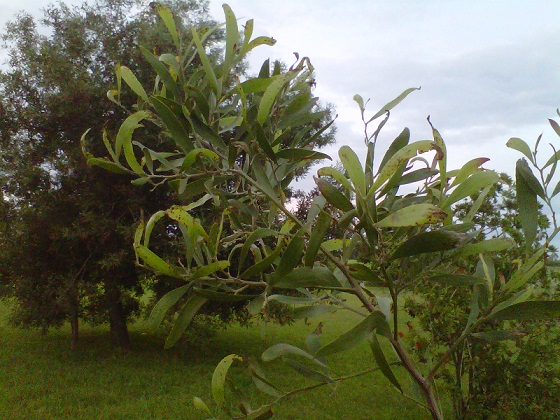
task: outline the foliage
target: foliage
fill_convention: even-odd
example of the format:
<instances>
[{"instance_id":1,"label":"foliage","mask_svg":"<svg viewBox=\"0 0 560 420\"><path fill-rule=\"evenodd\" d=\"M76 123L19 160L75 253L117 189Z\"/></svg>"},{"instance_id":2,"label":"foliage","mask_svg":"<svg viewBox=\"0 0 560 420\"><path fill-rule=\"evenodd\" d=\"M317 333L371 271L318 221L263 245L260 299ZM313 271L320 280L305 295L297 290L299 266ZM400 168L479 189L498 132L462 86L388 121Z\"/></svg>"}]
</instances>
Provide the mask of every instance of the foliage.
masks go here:
<instances>
[{"instance_id":1,"label":"foliage","mask_svg":"<svg viewBox=\"0 0 560 420\"><path fill-rule=\"evenodd\" d=\"M2 284L3 296L14 298L18 303L14 308L13 318L15 323L47 329L69 319L74 327L74 346L78 337L78 317L94 323L109 321L114 344L125 348L129 346L126 328L126 319L135 313L142 290L130 244L141 208L151 213L171 198L167 191L150 192L147 188L130 188L130 178L87 166L84 161L79 139L88 126L113 132L126 112L107 100L105 94L111 85L115 64L120 61L139 63L132 68L141 79L149 74L148 65L142 65L139 52L133 46L142 43L148 49L166 49L173 43L163 24L150 11L137 8L139 2L128 0L102 1L71 7L63 3L48 6L39 22L23 12L7 25L3 38L8 56L8 67L0 73L1 114L1 151L0 168L3 194L10 206L9 213L10 224L4 227ZM170 2L181 27L201 24L209 21L205 2ZM123 95L120 101L130 107L136 99L130 95ZM214 42L221 37L217 32Z\"/></svg>"},{"instance_id":2,"label":"foliage","mask_svg":"<svg viewBox=\"0 0 560 420\"><path fill-rule=\"evenodd\" d=\"M438 130L432 126L433 140L412 141L408 128L395 139L381 160L375 158L377 139L393 108L416 89L408 89L369 118L362 97L355 95L365 127L367 152L364 166L351 148L343 145L338 154L345 171L330 167L320 169L315 180L320 194L314 198L304 220L286 208L286 190L299 169L311 160L328 158L314 149L313 122L321 118L311 93L313 67L305 56L285 71L265 63L259 76L237 81L231 70L249 51L260 44L273 44L272 38L252 38L253 21L247 21L241 36L233 11L225 4L226 48L218 61L209 59L203 42L210 32L192 31L193 42L175 42L178 52L157 57L144 51L158 76L151 94L131 77L118 76L138 97L138 105L122 124L116 136L106 143L110 158L97 158L85 149L89 163L138 176L136 183L169 184L190 201L159 211L137 228L134 244L138 260L151 270L183 281L182 285L162 298L151 313L157 323L188 290L193 294L181 308L165 346L172 346L206 300L250 301L249 310L259 312L271 301L297 307L299 317L308 318L340 309L356 311L361 321L327 344L321 342L322 325L307 337L305 349L284 342L273 345L260 356L263 362L281 361L312 384L290 390L270 378L255 360L231 353L217 365L212 380L212 393L217 409L213 411L198 397L194 404L211 417L270 418L273 404L307 390L338 383L373 372L380 372L394 388L428 410L433 418L443 418L436 382L457 350L482 332L497 336L495 328L501 322L552 319L560 315L560 301L530 300L528 283L543 267L546 244L533 253L530 245L536 237L538 222L538 195L550 206L549 176L538 181L525 161L518 161L516 180L519 217L527 251L506 279L496 275L491 255L512 247L512 241L496 238L477 240L469 231L473 226L473 217L500 176L481 167L487 159L472 159L456 171L448 168L446 146ZM468 297L468 314L458 321L456 338L426 365L406 343L399 309L403 296L422 281L462 288ZM184 243L181 261L168 261L151 250L150 238L153 226L165 217L178 221ZM243 398L244 391L229 393L228 371L237 364L245 365L255 386L270 398L256 409ZM338 372L330 362L334 355L366 343L372 351L371 367L361 372ZM157 126L175 143L167 148L157 148L148 140L136 140L145 126ZM453 205L476 193L480 196L461 222L454 217ZM165 7L156 6L173 39L181 39ZM403 195L398 189L412 182L419 186L414 193ZM333 222L341 231L334 240L326 236ZM349 296L360 301L360 309L347 304ZM411 386L399 379L401 371L409 377ZM471 255L476 261L474 268L464 263ZM554 231L551 238L559 231L553 216ZM207 217L192 214L195 209ZM434 314L444 308L434 306ZM184 69L192 69L188 78Z\"/></svg>"}]
</instances>

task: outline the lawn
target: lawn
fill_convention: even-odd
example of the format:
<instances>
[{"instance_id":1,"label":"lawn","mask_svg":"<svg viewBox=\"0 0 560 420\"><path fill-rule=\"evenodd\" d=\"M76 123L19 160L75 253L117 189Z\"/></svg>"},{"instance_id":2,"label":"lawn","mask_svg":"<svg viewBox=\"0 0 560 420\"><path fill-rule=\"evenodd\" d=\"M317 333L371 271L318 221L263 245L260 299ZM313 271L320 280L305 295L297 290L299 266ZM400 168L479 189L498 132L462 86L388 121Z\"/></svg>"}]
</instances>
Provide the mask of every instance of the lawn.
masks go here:
<instances>
[{"instance_id":1,"label":"lawn","mask_svg":"<svg viewBox=\"0 0 560 420\"><path fill-rule=\"evenodd\" d=\"M192 405L192 398L195 394L210 403L210 382L213 370L221 358L231 353L260 355L264 349L277 342L285 342L301 346L306 335L315 329L317 320L311 326L298 321L294 328L255 324L248 328L233 325L206 343L167 351L162 349L163 338L144 321L138 321L130 327L134 350L132 354L122 354L109 348L105 327L82 327L79 349L75 351L70 350L69 328L63 328L43 336L39 332L15 329L5 324L7 306L0 304L0 328L3 341L0 351L0 418L13 419L59 419L72 418L123 419L205 419ZM278 419L423 419L430 417L413 402L394 392L387 380L377 372L340 384L335 390L324 387L294 397L274 409ZM371 366L372 358L365 344L346 354L330 358L331 364L343 372L365 370ZM340 312L324 318L324 342L329 341L357 321L356 314ZM278 365L270 367L275 379L286 385L301 383L301 376ZM234 375L239 381L250 384L246 377L234 371ZM405 375L400 374L401 382L407 384Z\"/></svg>"}]
</instances>

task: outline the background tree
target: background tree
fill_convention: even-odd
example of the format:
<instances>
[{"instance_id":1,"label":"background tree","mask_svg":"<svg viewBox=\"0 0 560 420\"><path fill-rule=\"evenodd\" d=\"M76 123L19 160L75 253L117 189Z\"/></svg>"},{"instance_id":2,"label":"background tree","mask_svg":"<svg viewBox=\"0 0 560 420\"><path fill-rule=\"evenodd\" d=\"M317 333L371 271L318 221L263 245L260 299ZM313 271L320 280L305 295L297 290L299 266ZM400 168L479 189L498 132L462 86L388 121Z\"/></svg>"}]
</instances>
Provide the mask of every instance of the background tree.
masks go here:
<instances>
[{"instance_id":1,"label":"background tree","mask_svg":"<svg viewBox=\"0 0 560 420\"><path fill-rule=\"evenodd\" d=\"M2 281L4 294L15 299L14 321L22 325L48 328L69 319L72 325L73 343L77 340L79 316L95 323L109 320L112 343L126 349L130 346L126 321L136 308L142 291L130 243L133 227L143 209L154 211L170 197L168 192L150 192L148 188L129 189L130 178L87 166L80 148L80 137L86 129L114 131L127 112L107 99L106 92L113 87L115 66L120 62L134 63L134 70L141 79L148 69L136 45L140 44L153 51L166 51L172 41L160 20L156 19L152 10L133 0L102 0L71 7L62 2L46 7L39 22L24 12L8 25L2 39L9 58L7 69L0 73L0 120L2 189L9 205L9 224L5 225L3 262ZM168 3L177 17L177 24L182 27L212 24L205 1L178 1ZM131 106L137 99L123 95L120 102ZM214 41L219 41L220 33L216 32Z\"/></svg>"}]
</instances>

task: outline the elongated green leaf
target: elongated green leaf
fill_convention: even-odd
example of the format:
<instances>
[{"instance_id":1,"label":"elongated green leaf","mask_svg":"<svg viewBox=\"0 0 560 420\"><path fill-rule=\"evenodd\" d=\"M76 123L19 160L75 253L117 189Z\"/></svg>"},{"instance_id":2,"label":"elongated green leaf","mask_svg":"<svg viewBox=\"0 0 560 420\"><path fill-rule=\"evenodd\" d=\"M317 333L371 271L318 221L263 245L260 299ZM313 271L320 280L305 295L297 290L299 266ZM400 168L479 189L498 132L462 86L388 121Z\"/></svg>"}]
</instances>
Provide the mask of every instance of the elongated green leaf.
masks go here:
<instances>
[{"instance_id":1,"label":"elongated green leaf","mask_svg":"<svg viewBox=\"0 0 560 420\"><path fill-rule=\"evenodd\" d=\"M156 304L152 310L150 314L149 318L153 325L159 326L165 317L170 308L174 306L179 300L182 297L188 292L191 287L191 284L188 284L172 290L164 295Z\"/></svg>"},{"instance_id":2,"label":"elongated green leaf","mask_svg":"<svg viewBox=\"0 0 560 420\"><path fill-rule=\"evenodd\" d=\"M204 401L200 398L194 395L193 400L193 404L198 410L211 416L212 416L212 414L210 410Z\"/></svg>"},{"instance_id":3,"label":"elongated green leaf","mask_svg":"<svg viewBox=\"0 0 560 420\"><path fill-rule=\"evenodd\" d=\"M406 127L395 139L391 144L385 154L379 166L379 170L378 172L382 170L386 164L396 153L402 149L409 143L410 137L410 130Z\"/></svg>"},{"instance_id":4,"label":"elongated green leaf","mask_svg":"<svg viewBox=\"0 0 560 420\"><path fill-rule=\"evenodd\" d=\"M213 90L217 97L222 96L219 88L217 79L211 62L208 56L205 51L203 44L198 33L194 27L192 27L191 30L192 37L197 49L198 54L204 69L206 79L211 89Z\"/></svg>"},{"instance_id":5,"label":"elongated green leaf","mask_svg":"<svg viewBox=\"0 0 560 420\"><path fill-rule=\"evenodd\" d=\"M518 175L522 177L527 185L535 194L544 199L546 198L544 191L542 186L532 172L527 163L523 158L517 162L516 169L516 181Z\"/></svg>"},{"instance_id":6,"label":"elongated green leaf","mask_svg":"<svg viewBox=\"0 0 560 420\"><path fill-rule=\"evenodd\" d=\"M324 153L308 149L294 148L290 148L286 149L282 149L276 153L276 158L281 159L281 158L286 159L297 161L312 160L320 160L325 159L332 160L330 156Z\"/></svg>"},{"instance_id":7,"label":"elongated green leaf","mask_svg":"<svg viewBox=\"0 0 560 420\"><path fill-rule=\"evenodd\" d=\"M381 228L390 227L419 226L429 224L434 224L442 221L447 217L447 213L432 204L414 204L389 214L375 225Z\"/></svg>"},{"instance_id":8,"label":"elongated green leaf","mask_svg":"<svg viewBox=\"0 0 560 420\"><path fill-rule=\"evenodd\" d=\"M169 8L160 3L156 2L153 2L149 5L154 8L161 18L168 30L176 47L179 49L180 47L178 34L173 15Z\"/></svg>"},{"instance_id":9,"label":"elongated green leaf","mask_svg":"<svg viewBox=\"0 0 560 420\"><path fill-rule=\"evenodd\" d=\"M283 246L279 245L269 255L246 270L239 276L242 278L251 278L261 273L271 267L274 262L280 254Z\"/></svg>"},{"instance_id":10,"label":"elongated green leaf","mask_svg":"<svg viewBox=\"0 0 560 420\"><path fill-rule=\"evenodd\" d=\"M300 362L289 358L285 358L284 363L306 378L315 381L323 383L332 383L333 381L330 377L319 371L310 367L309 365Z\"/></svg>"},{"instance_id":11,"label":"elongated green leaf","mask_svg":"<svg viewBox=\"0 0 560 420\"><path fill-rule=\"evenodd\" d=\"M327 181L320 178L314 177L315 182L319 190L328 202L337 208L345 212L350 212L348 211L354 210L354 207L348 198L343 194L335 187Z\"/></svg>"},{"instance_id":12,"label":"elongated green leaf","mask_svg":"<svg viewBox=\"0 0 560 420\"><path fill-rule=\"evenodd\" d=\"M269 281L270 286L274 286L277 282L287 275L300 263L306 242L299 231L290 241L283 254L273 277Z\"/></svg>"},{"instance_id":13,"label":"elongated green leaf","mask_svg":"<svg viewBox=\"0 0 560 420\"><path fill-rule=\"evenodd\" d=\"M256 295L248 295L228 293L224 292L220 292L208 289L198 288L200 287L193 287L193 293L197 295L205 298L209 300L224 302L235 302L246 301L254 299Z\"/></svg>"},{"instance_id":14,"label":"elongated green leaf","mask_svg":"<svg viewBox=\"0 0 560 420\"><path fill-rule=\"evenodd\" d=\"M371 192L368 194L372 194L387 181L388 181L404 162L406 162L413 157L420 153L424 153L435 148L436 144L432 141L428 140L423 140L406 145L395 153L386 163L380 171L375 180Z\"/></svg>"},{"instance_id":15,"label":"elongated green leaf","mask_svg":"<svg viewBox=\"0 0 560 420\"><path fill-rule=\"evenodd\" d=\"M317 175L321 177L324 176L330 176L348 191L354 191L354 189L349 181L346 176L336 169L332 167L324 167L317 170Z\"/></svg>"},{"instance_id":16,"label":"elongated green leaf","mask_svg":"<svg viewBox=\"0 0 560 420\"><path fill-rule=\"evenodd\" d=\"M365 174L362 165L354 151L348 146L342 146L339 150L339 156L344 167L357 192L358 192L365 196L366 192L366 185Z\"/></svg>"},{"instance_id":17,"label":"elongated green leaf","mask_svg":"<svg viewBox=\"0 0 560 420\"><path fill-rule=\"evenodd\" d=\"M560 301L525 301L509 306L490 315L490 318L498 321L509 320L527 321L544 320L556 318L560 316Z\"/></svg>"},{"instance_id":18,"label":"elongated green leaf","mask_svg":"<svg viewBox=\"0 0 560 420\"><path fill-rule=\"evenodd\" d=\"M378 276L367 266L361 263L348 263L348 269L353 278L357 279L359 281L364 282L368 286L381 287L385 287L386 283Z\"/></svg>"},{"instance_id":19,"label":"elongated green leaf","mask_svg":"<svg viewBox=\"0 0 560 420\"><path fill-rule=\"evenodd\" d=\"M253 93L264 92L273 81L275 79L268 77L264 78L252 78L240 84L241 88L245 94L249 94Z\"/></svg>"},{"instance_id":20,"label":"elongated green leaf","mask_svg":"<svg viewBox=\"0 0 560 420\"><path fill-rule=\"evenodd\" d=\"M404 185L417 182L419 181L423 181L438 174L439 173L437 170L428 168L422 168L417 170L407 173L403 175L397 180L396 185ZM387 184L387 185L391 184L392 180Z\"/></svg>"},{"instance_id":21,"label":"elongated green leaf","mask_svg":"<svg viewBox=\"0 0 560 420\"><path fill-rule=\"evenodd\" d=\"M391 257L391 259L396 259L426 253L446 251L456 248L468 240L469 237L463 233L446 230L436 230L433 231L421 233L410 238L400 245L394 252Z\"/></svg>"},{"instance_id":22,"label":"elongated green leaf","mask_svg":"<svg viewBox=\"0 0 560 420\"><path fill-rule=\"evenodd\" d=\"M115 173L122 174L128 174L128 170L118 163L112 162L107 160L103 158L98 158L92 157L87 160L87 164L90 166L97 166L105 170L108 170Z\"/></svg>"},{"instance_id":23,"label":"elongated green leaf","mask_svg":"<svg viewBox=\"0 0 560 420\"><path fill-rule=\"evenodd\" d=\"M140 50L145 58L150 64L154 69L163 82L163 83L168 91L174 94L177 98L181 96L181 91L178 86L177 83L164 64L155 56L147 49L140 45Z\"/></svg>"},{"instance_id":24,"label":"elongated green leaf","mask_svg":"<svg viewBox=\"0 0 560 420\"><path fill-rule=\"evenodd\" d=\"M275 77L271 84L267 88L261 99L258 110L257 119L260 125L263 125L266 120L269 116L272 106L279 94L281 90L287 82L292 76L291 74L287 73Z\"/></svg>"},{"instance_id":25,"label":"elongated green leaf","mask_svg":"<svg viewBox=\"0 0 560 420\"><path fill-rule=\"evenodd\" d=\"M121 125L117 134L115 141L115 153L118 158L123 147L126 143L131 143L131 138L133 133L136 128L142 127L140 121L150 117L149 113L145 111L138 111L127 118Z\"/></svg>"},{"instance_id":26,"label":"elongated green leaf","mask_svg":"<svg viewBox=\"0 0 560 420\"><path fill-rule=\"evenodd\" d=\"M189 117L193 128L195 132L201 139L209 142L220 150L226 150L227 148L224 142L220 136L211 128L207 125L195 115L191 114Z\"/></svg>"},{"instance_id":27,"label":"elongated green leaf","mask_svg":"<svg viewBox=\"0 0 560 420\"><path fill-rule=\"evenodd\" d=\"M256 126L258 127L254 127L254 131L255 137L259 145L266 155L271 161L275 163L277 162L277 158L267 134L261 125Z\"/></svg>"},{"instance_id":28,"label":"elongated green leaf","mask_svg":"<svg viewBox=\"0 0 560 420\"><path fill-rule=\"evenodd\" d=\"M266 228L258 228L247 238L241 250L239 260L239 264L240 270L243 265L250 249L253 244L257 241L266 237L272 236L276 236L279 234L274 230Z\"/></svg>"},{"instance_id":29,"label":"elongated green leaf","mask_svg":"<svg viewBox=\"0 0 560 420\"><path fill-rule=\"evenodd\" d=\"M277 302L289 305L297 305L317 303L318 299L317 297L309 297L287 296L278 294L268 296L268 301L277 301Z\"/></svg>"},{"instance_id":30,"label":"elongated green leaf","mask_svg":"<svg viewBox=\"0 0 560 420\"><path fill-rule=\"evenodd\" d=\"M478 284L486 284L487 280L484 278L470 275L450 274L442 274L428 277L429 280L453 286L470 286Z\"/></svg>"},{"instance_id":31,"label":"elongated green leaf","mask_svg":"<svg viewBox=\"0 0 560 420\"><path fill-rule=\"evenodd\" d=\"M315 305L299 307L292 311L291 316L295 319L305 319L332 313L337 311L339 309L335 306L331 305L326 305Z\"/></svg>"},{"instance_id":32,"label":"elongated green leaf","mask_svg":"<svg viewBox=\"0 0 560 420\"><path fill-rule=\"evenodd\" d=\"M198 311L207 300L201 296L192 295L180 311L166 340L164 348L168 349L174 346L180 338L185 330L190 324Z\"/></svg>"},{"instance_id":33,"label":"elongated green leaf","mask_svg":"<svg viewBox=\"0 0 560 420\"><path fill-rule=\"evenodd\" d=\"M293 289L301 287L316 288L337 288L342 286L332 272L327 267L316 266L312 268L308 267L296 268L289 274L276 283L274 287Z\"/></svg>"},{"instance_id":34,"label":"elongated green leaf","mask_svg":"<svg viewBox=\"0 0 560 420\"><path fill-rule=\"evenodd\" d=\"M411 93L416 90L420 90L420 86L419 88L410 88L401 93L398 97L388 103L384 106L375 114L368 121L368 123L383 115L394 108L396 106L403 100Z\"/></svg>"},{"instance_id":35,"label":"elongated green leaf","mask_svg":"<svg viewBox=\"0 0 560 420\"><path fill-rule=\"evenodd\" d=\"M517 201L519 208L519 216L526 242L527 247L530 247L533 243L536 237L538 222L538 210L537 193L528 183L524 174L528 166L526 162L521 159L517 161L516 168L516 191Z\"/></svg>"},{"instance_id":36,"label":"elongated green leaf","mask_svg":"<svg viewBox=\"0 0 560 420\"><path fill-rule=\"evenodd\" d=\"M225 58L223 63L222 76L222 80L225 81L229 75L237 49L241 47L239 44L240 42L237 21L234 13L230 7L226 4L223 4L223 8L226 20L226 39Z\"/></svg>"},{"instance_id":37,"label":"elongated green leaf","mask_svg":"<svg viewBox=\"0 0 560 420\"><path fill-rule=\"evenodd\" d=\"M515 331L499 330L497 331L488 331L476 333L473 333L472 336L480 339L490 343L494 343L499 341L510 340L517 340L525 334Z\"/></svg>"},{"instance_id":38,"label":"elongated green leaf","mask_svg":"<svg viewBox=\"0 0 560 420\"><path fill-rule=\"evenodd\" d=\"M502 238L493 238L476 243L468 244L463 247L460 252L462 256L475 255L482 253L491 252L499 252L510 248L514 246L514 242L510 239Z\"/></svg>"},{"instance_id":39,"label":"elongated green leaf","mask_svg":"<svg viewBox=\"0 0 560 420\"><path fill-rule=\"evenodd\" d=\"M457 186L453 191L441 204L442 208L448 206L462 199L475 194L486 187L499 181L499 175L493 171L486 170L484 171L475 173Z\"/></svg>"},{"instance_id":40,"label":"elongated green leaf","mask_svg":"<svg viewBox=\"0 0 560 420\"><path fill-rule=\"evenodd\" d=\"M258 46L263 45L273 46L276 42L275 38L263 36L260 36L250 41L246 48L243 50L243 54L246 54L253 49Z\"/></svg>"},{"instance_id":41,"label":"elongated green leaf","mask_svg":"<svg viewBox=\"0 0 560 420\"><path fill-rule=\"evenodd\" d=\"M166 211L158 211L152 215L146 224L144 236L144 244L142 244L146 247L149 247L149 243L151 235L152 232L155 225L159 220L166 215Z\"/></svg>"},{"instance_id":42,"label":"elongated green leaf","mask_svg":"<svg viewBox=\"0 0 560 420\"><path fill-rule=\"evenodd\" d=\"M174 112L162 98L154 96L150 96L150 101L165 125L173 139L183 152L187 153L193 149L193 145L189 133L187 126L188 122L181 113Z\"/></svg>"},{"instance_id":43,"label":"elongated green leaf","mask_svg":"<svg viewBox=\"0 0 560 420\"><path fill-rule=\"evenodd\" d=\"M529 160L529 161L533 162L533 157L530 149L527 143L523 140L519 138L510 138L506 144L507 147L514 149L524 154Z\"/></svg>"},{"instance_id":44,"label":"elongated green leaf","mask_svg":"<svg viewBox=\"0 0 560 420\"><path fill-rule=\"evenodd\" d=\"M134 248L137 255L145 264L157 272L162 274L181 279L184 279L184 274L183 270L179 267L173 266L169 264L146 247L139 244L135 244Z\"/></svg>"},{"instance_id":45,"label":"elongated green leaf","mask_svg":"<svg viewBox=\"0 0 560 420\"><path fill-rule=\"evenodd\" d=\"M192 150L185 155L183 162L181 166L181 170L184 171L191 167L199 157L205 157L212 160L216 162L219 161L219 156L214 152L208 149L202 148L197 148Z\"/></svg>"},{"instance_id":46,"label":"elongated green leaf","mask_svg":"<svg viewBox=\"0 0 560 420\"><path fill-rule=\"evenodd\" d=\"M375 334L371 334L368 339L375 361L383 375L398 389L402 392L402 389L389 364L384 354L380 344Z\"/></svg>"},{"instance_id":47,"label":"elongated green leaf","mask_svg":"<svg viewBox=\"0 0 560 420\"><path fill-rule=\"evenodd\" d=\"M456 174L451 187L453 187L461 183L467 179L471 175L482 170L480 166L490 160L487 158L476 158L469 161L461 167L461 168ZM449 172L447 176L451 176L451 172Z\"/></svg>"},{"instance_id":48,"label":"elongated green leaf","mask_svg":"<svg viewBox=\"0 0 560 420\"><path fill-rule=\"evenodd\" d=\"M305 253L304 261L304 265L309 267L313 267L317 254L328 230L331 224L332 219L328 213L321 211L313 228L309 239Z\"/></svg>"},{"instance_id":49,"label":"elongated green leaf","mask_svg":"<svg viewBox=\"0 0 560 420\"><path fill-rule=\"evenodd\" d=\"M384 315L379 311L374 311L363 320L351 329L320 349L316 354L316 357L323 357L353 348L353 347L370 338L373 333L377 333L386 337L391 337L391 330Z\"/></svg>"},{"instance_id":50,"label":"elongated green leaf","mask_svg":"<svg viewBox=\"0 0 560 420\"><path fill-rule=\"evenodd\" d=\"M275 397L281 397L285 395L285 393L279 389L279 387L271 382L266 378L262 369L258 366L254 360L251 360L249 368L253 381L256 387L262 392L268 395Z\"/></svg>"},{"instance_id":51,"label":"elongated green leaf","mask_svg":"<svg viewBox=\"0 0 560 420\"><path fill-rule=\"evenodd\" d=\"M218 271L226 269L230 265L230 261L223 260L221 261L216 261L204 266L198 268L190 277L191 280L195 280L203 277L208 276Z\"/></svg>"},{"instance_id":52,"label":"elongated green leaf","mask_svg":"<svg viewBox=\"0 0 560 420\"><path fill-rule=\"evenodd\" d=\"M136 95L140 96L145 102L148 102L148 97L143 87L131 70L128 67L122 66L120 68L122 78L128 85Z\"/></svg>"},{"instance_id":53,"label":"elongated green leaf","mask_svg":"<svg viewBox=\"0 0 560 420\"><path fill-rule=\"evenodd\" d=\"M225 384L228 372L230 368L234 361L242 361L243 359L239 356L235 354L230 354L222 359L218 364L215 369L212 378L212 394L215 402L223 411L229 412L226 402L225 389Z\"/></svg>"},{"instance_id":54,"label":"elongated green leaf","mask_svg":"<svg viewBox=\"0 0 560 420\"><path fill-rule=\"evenodd\" d=\"M269 348L262 353L261 359L266 362L274 360L281 357L292 356L297 356L305 358L312 361L317 364L325 368L328 367L314 356L299 348L288 344L282 343L278 343Z\"/></svg>"}]
</instances>

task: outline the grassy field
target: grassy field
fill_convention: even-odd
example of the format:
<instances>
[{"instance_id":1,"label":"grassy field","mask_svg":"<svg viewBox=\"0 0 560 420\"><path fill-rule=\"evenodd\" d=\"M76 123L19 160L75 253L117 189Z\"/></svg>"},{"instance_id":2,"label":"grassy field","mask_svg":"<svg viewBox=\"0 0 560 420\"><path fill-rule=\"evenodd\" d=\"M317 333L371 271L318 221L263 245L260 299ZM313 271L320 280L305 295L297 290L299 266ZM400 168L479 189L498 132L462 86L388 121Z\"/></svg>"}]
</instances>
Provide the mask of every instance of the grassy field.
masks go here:
<instances>
[{"instance_id":1,"label":"grassy field","mask_svg":"<svg viewBox=\"0 0 560 420\"><path fill-rule=\"evenodd\" d=\"M231 353L260 355L264 349L277 342L285 342L301 346L305 337L317 325L306 325L301 321L293 328L267 325L263 335L263 326L256 324L249 328L232 326L210 341L196 346L166 351L162 349L162 337L141 320L130 327L134 350L132 354L122 354L109 348L105 328L83 327L78 351L70 351L69 329L65 328L42 336L39 332L13 329L5 323L7 307L0 303L0 330L2 338L0 349L0 418L9 419L201 419L205 418L192 406L192 398L195 394L210 403L210 379L215 366L221 358ZM296 396L276 407L275 412L278 419L421 419L429 418L425 412L411 401L394 392L386 379L376 372L341 384L334 390L325 387ZM371 366L372 358L366 345L346 354L332 358L331 363L343 372L364 370ZM325 318L324 343L336 336L358 320L350 313L338 313ZM270 368L275 378L287 385L301 382L300 376L277 365ZM233 372L240 381L250 384L250 380L238 373ZM409 383L403 374L401 383Z\"/></svg>"}]
</instances>

